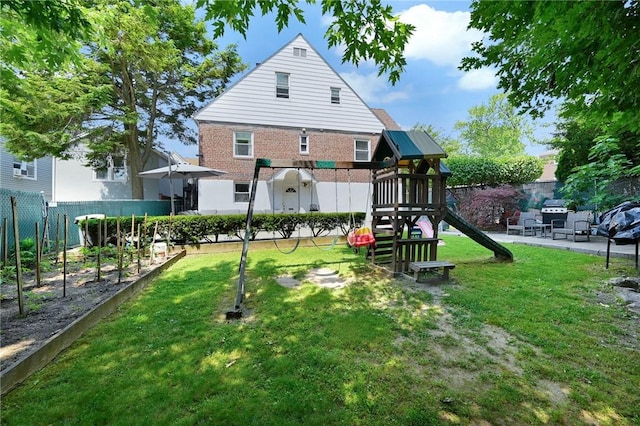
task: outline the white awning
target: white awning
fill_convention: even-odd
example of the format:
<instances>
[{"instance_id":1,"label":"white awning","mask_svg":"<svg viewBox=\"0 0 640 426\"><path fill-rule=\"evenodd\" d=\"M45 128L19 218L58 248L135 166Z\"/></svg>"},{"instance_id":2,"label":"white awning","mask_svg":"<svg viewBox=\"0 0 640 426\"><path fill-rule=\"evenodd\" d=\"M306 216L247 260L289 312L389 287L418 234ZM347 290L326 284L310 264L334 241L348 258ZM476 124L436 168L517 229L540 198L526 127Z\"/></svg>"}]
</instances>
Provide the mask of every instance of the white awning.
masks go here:
<instances>
[{"instance_id":1,"label":"white awning","mask_svg":"<svg viewBox=\"0 0 640 426\"><path fill-rule=\"evenodd\" d=\"M314 183L317 181L312 174L303 169L287 168L279 171L266 181L268 183L272 183L275 181L283 181L287 180L293 182L297 182L299 178L301 183L310 182ZM299 174L299 177L296 175Z\"/></svg>"}]
</instances>

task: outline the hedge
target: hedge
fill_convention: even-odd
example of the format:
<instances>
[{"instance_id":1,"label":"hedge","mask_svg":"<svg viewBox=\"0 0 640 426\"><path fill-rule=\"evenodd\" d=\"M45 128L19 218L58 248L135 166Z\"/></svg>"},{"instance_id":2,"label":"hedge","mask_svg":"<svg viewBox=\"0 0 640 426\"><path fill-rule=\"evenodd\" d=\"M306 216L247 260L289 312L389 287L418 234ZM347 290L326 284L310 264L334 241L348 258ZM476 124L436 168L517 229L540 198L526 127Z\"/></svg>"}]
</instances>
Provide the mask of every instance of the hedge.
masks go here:
<instances>
[{"instance_id":1,"label":"hedge","mask_svg":"<svg viewBox=\"0 0 640 426\"><path fill-rule=\"evenodd\" d=\"M543 169L542 161L538 158L530 156L522 156L498 159L462 156L449 158L445 161L452 174L447 180L447 185L452 187L459 186L497 186L505 184L510 185L518 185L533 182L541 176Z\"/></svg>"},{"instance_id":2,"label":"hedge","mask_svg":"<svg viewBox=\"0 0 640 426\"><path fill-rule=\"evenodd\" d=\"M140 226L141 243L154 241L153 233L157 231L155 240L169 240L176 244L188 244L195 245L205 242L218 242L220 235L227 235L243 240L246 226L246 215L242 214L226 215L153 216L148 217L134 216L133 230L136 237ZM296 231L304 227L309 228L314 237L325 235L334 230L339 229L342 234L346 235L350 229L363 223L365 216L364 212L348 213L316 213L292 214L283 213L275 214L253 214L250 240L255 240L258 232L262 231L271 232L273 236L287 239L292 237ZM102 235L101 245L115 244L117 239L117 229L119 220L121 235L128 239L131 233L132 223L132 217L107 217L107 238ZM88 245L95 245L98 240L98 219L85 219L80 221L79 226L84 230L86 225L88 230ZM104 220L100 221L104 228Z\"/></svg>"}]
</instances>

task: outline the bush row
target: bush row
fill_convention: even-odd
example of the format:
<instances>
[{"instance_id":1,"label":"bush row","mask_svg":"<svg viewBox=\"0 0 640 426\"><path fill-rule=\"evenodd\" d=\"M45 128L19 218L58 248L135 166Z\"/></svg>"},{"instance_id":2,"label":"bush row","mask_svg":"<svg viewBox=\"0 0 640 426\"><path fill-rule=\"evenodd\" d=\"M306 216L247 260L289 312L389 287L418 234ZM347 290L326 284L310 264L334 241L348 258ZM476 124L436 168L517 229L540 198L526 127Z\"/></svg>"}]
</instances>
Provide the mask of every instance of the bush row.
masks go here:
<instances>
[{"instance_id":1,"label":"bush row","mask_svg":"<svg viewBox=\"0 0 640 426\"><path fill-rule=\"evenodd\" d=\"M243 240L246 226L246 215L242 214L226 215L163 216L143 217L127 217L110 217L106 219L106 232L104 232L105 220L89 219L80 221L78 225L83 230L87 229L88 245L93 245L100 240L102 245L116 244L118 227L121 235L129 240L133 229L133 237L137 238L139 227L141 243L153 241L153 235L163 240L169 239L177 244L198 244L202 242L218 242L220 235L228 235ZM291 238L299 228L309 228L315 237L328 234L331 230L339 229L345 236L352 227L361 225L365 217L364 212L348 213L323 213L318 212L299 214L253 214L250 240L253 240L260 231L271 232L275 238ZM98 225L102 227L98 238Z\"/></svg>"},{"instance_id":2,"label":"bush row","mask_svg":"<svg viewBox=\"0 0 640 426\"><path fill-rule=\"evenodd\" d=\"M543 164L540 159L532 156L521 156L517 157L500 159L461 156L447 159L446 164L451 171L452 175L447 180L447 185L452 187L459 186L494 186L506 184L511 185L518 185L533 182L541 176L543 169Z\"/></svg>"}]
</instances>

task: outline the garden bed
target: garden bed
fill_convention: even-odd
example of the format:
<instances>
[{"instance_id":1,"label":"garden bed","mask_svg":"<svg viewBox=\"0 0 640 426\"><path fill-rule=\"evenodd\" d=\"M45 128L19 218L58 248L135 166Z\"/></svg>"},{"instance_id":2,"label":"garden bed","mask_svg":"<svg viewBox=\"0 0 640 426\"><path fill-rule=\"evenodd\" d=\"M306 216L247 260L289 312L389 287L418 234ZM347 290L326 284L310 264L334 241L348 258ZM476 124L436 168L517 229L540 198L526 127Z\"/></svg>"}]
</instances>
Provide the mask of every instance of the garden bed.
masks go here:
<instances>
[{"instance_id":1,"label":"garden bed","mask_svg":"<svg viewBox=\"0 0 640 426\"><path fill-rule=\"evenodd\" d=\"M124 267L120 276L115 264L108 264L101 267L100 280L97 280L97 270L95 266L91 267L80 260L69 262L67 268L66 285L60 264L51 271L42 274L40 284L37 284L35 272L23 273L23 292L24 298L23 315L20 316L17 286L14 278L0 284L0 320L1 324L0 343L0 373L4 371L40 347L48 340L59 333L71 324L133 283L141 277L165 263L171 256L152 264L147 259L143 260L139 271L136 262Z\"/></svg>"}]
</instances>

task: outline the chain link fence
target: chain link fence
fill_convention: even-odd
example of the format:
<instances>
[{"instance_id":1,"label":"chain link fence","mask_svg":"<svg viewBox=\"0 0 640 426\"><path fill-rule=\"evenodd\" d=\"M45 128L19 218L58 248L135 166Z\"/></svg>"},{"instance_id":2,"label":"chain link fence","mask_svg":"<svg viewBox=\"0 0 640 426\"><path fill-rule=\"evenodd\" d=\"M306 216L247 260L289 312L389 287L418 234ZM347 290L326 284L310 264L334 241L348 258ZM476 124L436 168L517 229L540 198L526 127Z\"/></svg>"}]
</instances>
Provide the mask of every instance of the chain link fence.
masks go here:
<instances>
[{"instance_id":1,"label":"chain link fence","mask_svg":"<svg viewBox=\"0 0 640 426\"><path fill-rule=\"evenodd\" d=\"M14 245L14 224L11 199L15 200L19 237L21 241L28 238L35 240L36 222L39 223L41 240L44 234L44 243L52 248L57 236L58 240L62 242L64 230L64 217L67 216L69 223L67 242L69 247L79 246L82 242L79 228L75 222L77 218L93 214L103 214L108 217L127 216L142 216L146 214L150 216L158 216L169 215L171 210L170 201L166 200L117 200L46 203L43 194L0 189L0 230L2 234L0 240L0 262L4 260Z\"/></svg>"}]
</instances>

